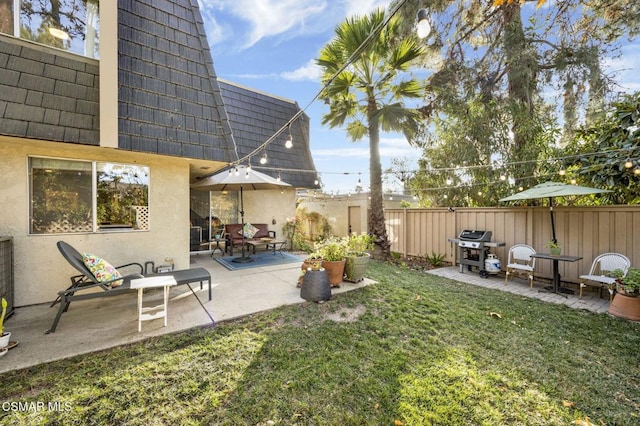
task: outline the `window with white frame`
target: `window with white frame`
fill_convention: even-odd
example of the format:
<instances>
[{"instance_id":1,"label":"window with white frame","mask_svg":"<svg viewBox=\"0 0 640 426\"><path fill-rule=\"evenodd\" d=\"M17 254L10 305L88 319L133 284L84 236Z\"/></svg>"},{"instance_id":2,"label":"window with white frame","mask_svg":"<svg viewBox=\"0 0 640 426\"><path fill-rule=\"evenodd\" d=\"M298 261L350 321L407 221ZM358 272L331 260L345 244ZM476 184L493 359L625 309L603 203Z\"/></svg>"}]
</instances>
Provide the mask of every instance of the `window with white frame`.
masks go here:
<instances>
[{"instance_id":1,"label":"window with white frame","mask_svg":"<svg viewBox=\"0 0 640 426\"><path fill-rule=\"evenodd\" d=\"M61 49L92 58L99 58L99 0L0 0L0 32L49 46Z\"/></svg>"},{"instance_id":2,"label":"window with white frame","mask_svg":"<svg viewBox=\"0 0 640 426\"><path fill-rule=\"evenodd\" d=\"M29 161L30 185L30 234L71 233L116 230L149 230L148 198L149 190L149 168L145 166L125 164L49 158L31 157Z\"/></svg>"}]
</instances>

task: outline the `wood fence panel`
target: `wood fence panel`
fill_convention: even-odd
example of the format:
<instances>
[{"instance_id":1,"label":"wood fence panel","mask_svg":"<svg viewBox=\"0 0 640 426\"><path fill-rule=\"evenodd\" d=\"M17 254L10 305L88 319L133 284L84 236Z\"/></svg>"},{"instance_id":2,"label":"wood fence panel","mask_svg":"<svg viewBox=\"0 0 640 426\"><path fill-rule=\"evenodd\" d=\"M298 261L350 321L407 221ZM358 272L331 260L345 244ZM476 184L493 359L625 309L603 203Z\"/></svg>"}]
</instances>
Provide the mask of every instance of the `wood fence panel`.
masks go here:
<instances>
[{"instance_id":1,"label":"wood fence panel","mask_svg":"<svg viewBox=\"0 0 640 426\"><path fill-rule=\"evenodd\" d=\"M549 207L500 207L496 208L457 208L453 212L446 209L407 209L385 210L387 229L392 244L391 249L404 255L419 256L435 254L445 255L447 261L454 263L459 262L457 245L448 242L447 238L456 238L462 230L491 230L493 234L492 241L503 241L506 246L492 250L505 264L509 247L519 243L530 244L537 252L548 252L547 244L552 235ZM554 212L557 238L565 254L584 258L576 263L560 262L560 271L563 280L577 282L579 275L587 272L594 258L601 253L610 252L622 253L631 259L633 265L640 268L640 206L555 207ZM551 278L551 261L538 260L536 264L536 276Z\"/></svg>"}]
</instances>

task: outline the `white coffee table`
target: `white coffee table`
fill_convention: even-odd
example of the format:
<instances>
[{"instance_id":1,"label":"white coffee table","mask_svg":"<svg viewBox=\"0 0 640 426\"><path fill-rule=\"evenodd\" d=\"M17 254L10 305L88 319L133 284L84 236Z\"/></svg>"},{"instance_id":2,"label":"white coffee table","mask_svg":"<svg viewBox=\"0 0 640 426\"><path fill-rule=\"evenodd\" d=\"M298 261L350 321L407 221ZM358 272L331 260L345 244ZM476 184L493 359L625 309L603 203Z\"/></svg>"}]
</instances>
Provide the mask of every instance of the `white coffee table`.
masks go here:
<instances>
[{"instance_id":1,"label":"white coffee table","mask_svg":"<svg viewBox=\"0 0 640 426\"><path fill-rule=\"evenodd\" d=\"M168 298L169 294L169 290L171 286L177 285L176 279L172 276L156 276L154 277L150 277L131 280L130 288L138 290L138 332L141 332L141 322L155 319L164 318L164 326L167 327ZM147 307L143 307L143 293L145 288L158 288L163 287L163 304L161 305Z\"/></svg>"}]
</instances>

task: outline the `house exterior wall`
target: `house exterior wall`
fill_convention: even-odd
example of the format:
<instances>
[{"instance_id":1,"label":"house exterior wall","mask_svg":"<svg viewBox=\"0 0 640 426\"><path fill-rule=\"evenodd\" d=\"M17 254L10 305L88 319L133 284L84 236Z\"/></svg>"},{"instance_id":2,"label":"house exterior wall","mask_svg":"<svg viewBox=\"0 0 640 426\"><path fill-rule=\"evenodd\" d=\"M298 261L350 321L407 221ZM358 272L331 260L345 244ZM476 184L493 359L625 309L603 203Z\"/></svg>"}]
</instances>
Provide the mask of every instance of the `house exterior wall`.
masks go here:
<instances>
[{"instance_id":1,"label":"house exterior wall","mask_svg":"<svg viewBox=\"0 0 640 426\"><path fill-rule=\"evenodd\" d=\"M56 242L63 239L79 250L100 255L114 265L135 261L162 264L167 257L172 257L177 268L189 268L189 185L197 176L216 171L235 159L236 144L217 78L196 0L121 0L100 3L100 61L0 34L0 203L0 236L14 237L15 307L52 301L60 290L66 288L74 271L57 251ZM82 160L140 164L150 168L149 204L150 227L148 231L29 235L29 155ZM269 224L280 236L285 217L294 215L295 197L292 189L284 192L258 191L245 197L247 220ZM310 160L308 144L308 118L300 129L300 139ZM250 122L243 107L233 118L239 127ZM265 141L260 137L243 141L252 146L239 148L250 151ZM261 101L269 108L269 96L261 96ZM292 163L283 162L280 166L292 168ZM271 103L281 105L281 100L273 98ZM299 111L297 104L291 104L292 111Z\"/></svg>"},{"instance_id":2,"label":"house exterior wall","mask_svg":"<svg viewBox=\"0 0 640 426\"><path fill-rule=\"evenodd\" d=\"M285 237L282 231L282 225L287 222L285 218L295 216L295 191L289 188L282 191L276 190L244 191L244 198L245 223L265 223L269 225L269 229L275 231L278 239ZM272 224L274 219L277 224Z\"/></svg>"},{"instance_id":3,"label":"house exterior wall","mask_svg":"<svg viewBox=\"0 0 640 426\"><path fill-rule=\"evenodd\" d=\"M336 236L347 236L349 233L349 207L359 207L360 213L360 221L362 232L366 232L368 228L368 217L369 193L361 193L348 196L344 195L337 197L332 197L325 194L314 197L307 198L300 202L298 208L303 208L310 212L315 212L324 216L328 221L332 228L332 234ZM391 200L385 194L384 209L395 209L399 208L403 200L408 201L413 198L400 195L394 195Z\"/></svg>"},{"instance_id":4,"label":"house exterior wall","mask_svg":"<svg viewBox=\"0 0 640 426\"><path fill-rule=\"evenodd\" d=\"M60 254L56 246L57 241L64 240L81 252L85 251L103 257L115 266L134 261L143 263L152 259L156 265L163 264L166 257L172 257L177 268L189 268L189 237L188 232L189 206L189 165L184 159L140 153L136 154L110 149L0 137L0 175L4 177L0 190L0 235L14 237L14 261L15 307L46 302L56 299L57 292L69 286L69 278L75 271ZM148 166L150 170L149 199L150 231L104 232L73 234L55 234L29 235L29 194L28 159L29 155L133 163Z\"/></svg>"}]
</instances>

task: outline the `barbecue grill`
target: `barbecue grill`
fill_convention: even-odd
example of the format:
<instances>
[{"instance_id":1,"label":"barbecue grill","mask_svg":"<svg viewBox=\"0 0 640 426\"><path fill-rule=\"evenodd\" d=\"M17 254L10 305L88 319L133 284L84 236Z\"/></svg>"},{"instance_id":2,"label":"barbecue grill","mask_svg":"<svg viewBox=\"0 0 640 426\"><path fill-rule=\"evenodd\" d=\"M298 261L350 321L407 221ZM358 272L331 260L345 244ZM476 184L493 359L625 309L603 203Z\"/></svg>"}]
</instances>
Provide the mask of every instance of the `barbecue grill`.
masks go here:
<instances>
[{"instance_id":1,"label":"barbecue grill","mask_svg":"<svg viewBox=\"0 0 640 426\"><path fill-rule=\"evenodd\" d=\"M464 273L465 265L470 272L473 266L479 268L479 275L484 278L488 277L489 273L485 268L485 260L491 248L496 247L504 246L505 242L491 242L492 231L474 230L462 230L458 237L459 238L449 239L449 242L456 243L459 248L460 273Z\"/></svg>"}]
</instances>

